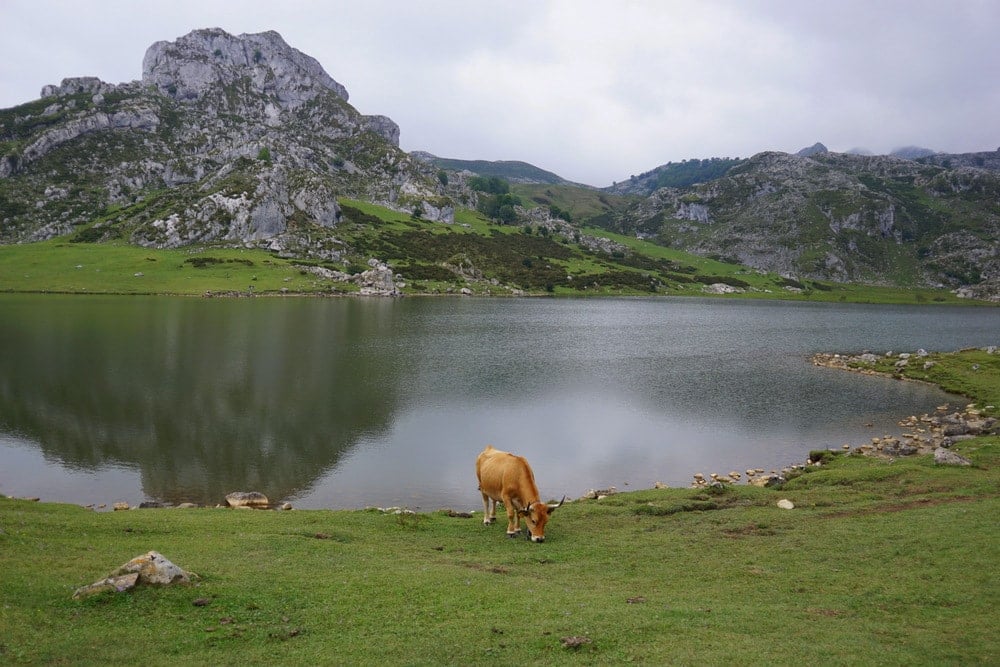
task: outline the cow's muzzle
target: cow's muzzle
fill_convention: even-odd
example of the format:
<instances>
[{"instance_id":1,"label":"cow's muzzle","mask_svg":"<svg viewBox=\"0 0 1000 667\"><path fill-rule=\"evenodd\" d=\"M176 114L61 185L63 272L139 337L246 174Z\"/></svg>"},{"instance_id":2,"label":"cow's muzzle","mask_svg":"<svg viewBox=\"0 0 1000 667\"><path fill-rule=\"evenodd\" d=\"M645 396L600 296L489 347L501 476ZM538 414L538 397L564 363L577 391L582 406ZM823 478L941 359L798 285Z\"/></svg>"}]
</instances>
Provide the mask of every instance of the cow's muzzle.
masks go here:
<instances>
[{"instance_id":1,"label":"cow's muzzle","mask_svg":"<svg viewBox=\"0 0 1000 667\"><path fill-rule=\"evenodd\" d=\"M537 543L541 543L545 540L544 536L534 536L529 533L527 536L530 541Z\"/></svg>"}]
</instances>

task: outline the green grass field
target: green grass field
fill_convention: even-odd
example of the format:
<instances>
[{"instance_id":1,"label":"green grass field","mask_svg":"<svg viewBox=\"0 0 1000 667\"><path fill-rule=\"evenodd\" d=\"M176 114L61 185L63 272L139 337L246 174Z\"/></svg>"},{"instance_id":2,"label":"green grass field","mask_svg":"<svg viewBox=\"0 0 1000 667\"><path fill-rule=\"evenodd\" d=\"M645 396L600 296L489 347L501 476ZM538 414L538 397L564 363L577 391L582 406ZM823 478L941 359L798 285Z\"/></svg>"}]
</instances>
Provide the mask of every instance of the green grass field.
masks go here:
<instances>
[{"instance_id":1,"label":"green grass field","mask_svg":"<svg viewBox=\"0 0 1000 667\"><path fill-rule=\"evenodd\" d=\"M201 247L172 250L160 250L115 243L99 244L72 243L56 239L37 243L0 247L0 291L17 292L202 295L206 292L281 293L282 289L296 293L329 292L331 286L287 260L278 258L265 251L215 247ZM352 290L351 284L341 283L341 290Z\"/></svg>"},{"instance_id":2,"label":"green grass field","mask_svg":"<svg viewBox=\"0 0 1000 667\"><path fill-rule=\"evenodd\" d=\"M945 665L996 664L1000 651L997 564L1000 560L1000 436L987 436L959 443L954 449L974 461L972 467L936 466L930 456L886 460L841 454L790 479L782 488L666 489L637 491L565 504L551 519L543 545L505 538L502 523L484 528L479 511L470 519L444 513L396 514L379 511L164 509L97 513L80 507L0 498L0 663L89 665L402 664L704 664ZM195 586L149 587L73 601L72 592L151 549L200 576ZM976 382L957 380L977 402L998 393L1000 374L993 364L973 369L964 352L948 365L950 375L976 375ZM477 505L473 469L477 448L469 448L470 506ZM793 501L793 510L777 508L779 498Z\"/></svg>"}]
</instances>

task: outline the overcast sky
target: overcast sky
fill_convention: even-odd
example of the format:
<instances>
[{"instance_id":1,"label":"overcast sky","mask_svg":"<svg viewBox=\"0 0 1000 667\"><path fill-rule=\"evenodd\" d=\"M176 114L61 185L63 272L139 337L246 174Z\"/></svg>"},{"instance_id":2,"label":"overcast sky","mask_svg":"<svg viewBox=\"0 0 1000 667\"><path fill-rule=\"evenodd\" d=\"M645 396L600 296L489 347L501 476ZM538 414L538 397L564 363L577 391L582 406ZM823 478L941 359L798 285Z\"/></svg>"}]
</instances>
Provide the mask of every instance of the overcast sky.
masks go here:
<instances>
[{"instance_id":1,"label":"overcast sky","mask_svg":"<svg viewBox=\"0 0 1000 667\"><path fill-rule=\"evenodd\" d=\"M836 152L862 147L881 154L911 144L951 153L997 149L1000 144L1000 0L644 0L537 0L480 2L473 0L238 0L0 0L0 109L37 99L42 86L73 76L96 76L112 84L140 78L144 52L154 41L173 40L197 28L218 27L235 34L276 30L292 46L316 58L333 78L348 88L352 104L363 113L388 115L401 126L401 148L462 159L523 160L575 181L603 187L672 160L713 157L745 157L764 150L795 151L820 141Z\"/></svg>"}]
</instances>

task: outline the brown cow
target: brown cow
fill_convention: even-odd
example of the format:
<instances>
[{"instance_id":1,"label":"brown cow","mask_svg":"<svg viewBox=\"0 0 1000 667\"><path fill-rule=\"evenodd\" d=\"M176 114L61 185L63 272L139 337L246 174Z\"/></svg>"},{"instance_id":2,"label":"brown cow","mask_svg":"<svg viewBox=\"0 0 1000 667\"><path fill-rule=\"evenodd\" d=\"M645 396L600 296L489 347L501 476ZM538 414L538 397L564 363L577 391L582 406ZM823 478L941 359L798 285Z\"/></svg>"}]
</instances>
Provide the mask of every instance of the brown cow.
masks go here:
<instances>
[{"instance_id":1,"label":"brown cow","mask_svg":"<svg viewBox=\"0 0 1000 667\"><path fill-rule=\"evenodd\" d=\"M507 536L514 537L520 533L520 518L523 517L529 532L527 536L533 542L543 542L545 526L551 513L564 503L565 498L554 506L541 502L532 471L526 459L497 449L489 444L479 455L476 462L476 471L484 506L484 525L490 525L496 521L496 502L503 501L508 517Z\"/></svg>"}]
</instances>

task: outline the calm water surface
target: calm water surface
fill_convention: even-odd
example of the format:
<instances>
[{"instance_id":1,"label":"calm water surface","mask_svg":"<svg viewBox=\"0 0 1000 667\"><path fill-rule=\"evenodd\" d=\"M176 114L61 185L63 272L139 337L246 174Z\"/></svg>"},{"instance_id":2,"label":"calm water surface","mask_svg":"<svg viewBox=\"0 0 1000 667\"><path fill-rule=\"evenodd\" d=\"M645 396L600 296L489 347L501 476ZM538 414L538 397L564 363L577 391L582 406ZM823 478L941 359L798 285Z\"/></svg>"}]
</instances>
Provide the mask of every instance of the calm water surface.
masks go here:
<instances>
[{"instance_id":1,"label":"calm water surface","mask_svg":"<svg viewBox=\"0 0 1000 667\"><path fill-rule=\"evenodd\" d=\"M544 497L579 496L591 487L648 488L656 481L685 486L693 474L757 467L772 468L803 460L808 449L859 443L893 430L898 419L956 399L930 387L815 368L807 356L819 351L949 350L1000 343L1000 308L904 307L683 299L269 299L235 300L0 295L0 493L84 504L150 500L215 504L232 490L257 490L307 509L400 505L423 509L480 507L474 472L474 456L488 443L529 457Z\"/></svg>"}]
</instances>

